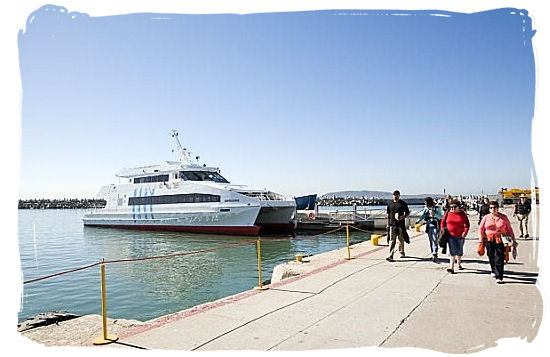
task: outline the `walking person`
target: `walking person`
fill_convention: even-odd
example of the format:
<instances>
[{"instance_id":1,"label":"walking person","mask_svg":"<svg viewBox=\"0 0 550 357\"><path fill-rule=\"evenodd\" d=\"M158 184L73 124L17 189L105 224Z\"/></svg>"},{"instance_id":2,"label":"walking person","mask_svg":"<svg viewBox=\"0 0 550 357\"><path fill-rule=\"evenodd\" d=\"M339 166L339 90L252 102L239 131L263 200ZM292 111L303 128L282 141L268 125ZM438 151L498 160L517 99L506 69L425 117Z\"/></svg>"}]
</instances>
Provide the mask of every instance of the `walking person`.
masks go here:
<instances>
[{"instance_id":1,"label":"walking person","mask_svg":"<svg viewBox=\"0 0 550 357\"><path fill-rule=\"evenodd\" d=\"M517 243L514 234L510 221L506 215L498 211L499 206L497 201L491 201L489 206L491 213L487 215L483 218L479 228L480 237L478 242L485 245L492 273L495 278L497 283L502 284L504 271L505 249L504 240L503 236L509 236L514 247L517 247Z\"/></svg>"},{"instance_id":2,"label":"walking person","mask_svg":"<svg viewBox=\"0 0 550 357\"><path fill-rule=\"evenodd\" d=\"M421 215L416 222L416 224L420 223L421 221L425 221L426 227L426 232L428 236L429 241L432 255L432 261L437 263L438 255L438 236L440 224L442 217L442 212L439 206L434 204L434 200L430 197L427 197L424 199L425 207Z\"/></svg>"},{"instance_id":3,"label":"walking person","mask_svg":"<svg viewBox=\"0 0 550 357\"><path fill-rule=\"evenodd\" d=\"M390 251L389 256L385 259L388 261L393 261L393 256L395 251L397 239L399 241L398 249L402 258L405 257L404 242L410 243L406 228L405 222L405 218L409 216L410 212L407 203L400 199L400 192L396 189L393 193L393 200L389 203L387 207L388 221L387 225L389 229L390 243Z\"/></svg>"},{"instance_id":4,"label":"walking person","mask_svg":"<svg viewBox=\"0 0 550 357\"><path fill-rule=\"evenodd\" d=\"M443 229L445 223L449 236L448 240L450 260L450 267L446 270L452 274L456 273L454 270L455 260L459 270L464 270L461 264L463 253L463 247L465 238L469 230L470 224L469 220L465 212L459 209L460 201L453 199L449 205L449 211L447 211L443 217L441 224L441 229Z\"/></svg>"},{"instance_id":5,"label":"walking person","mask_svg":"<svg viewBox=\"0 0 550 357\"><path fill-rule=\"evenodd\" d=\"M443 211L447 212L450 211L450 203L452 199L451 195L447 194L443 202L442 207Z\"/></svg>"},{"instance_id":6,"label":"walking person","mask_svg":"<svg viewBox=\"0 0 550 357\"><path fill-rule=\"evenodd\" d=\"M478 210L479 216L478 220L478 224L480 224L482 219L485 215L490 213L489 205L489 201L488 197L483 197L483 199L477 210Z\"/></svg>"},{"instance_id":7,"label":"walking person","mask_svg":"<svg viewBox=\"0 0 550 357\"><path fill-rule=\"evenodd\" d=\"M516 203L514 211L514 216L518 219L519 223L520 233L520 238L529 238L528 227L528 221L531 210L531 204L527 201L527 197L524 195L520 196L520 201ZM525 229L525 236L524 233L524 227Z\"/></svg>"}]
</instances>

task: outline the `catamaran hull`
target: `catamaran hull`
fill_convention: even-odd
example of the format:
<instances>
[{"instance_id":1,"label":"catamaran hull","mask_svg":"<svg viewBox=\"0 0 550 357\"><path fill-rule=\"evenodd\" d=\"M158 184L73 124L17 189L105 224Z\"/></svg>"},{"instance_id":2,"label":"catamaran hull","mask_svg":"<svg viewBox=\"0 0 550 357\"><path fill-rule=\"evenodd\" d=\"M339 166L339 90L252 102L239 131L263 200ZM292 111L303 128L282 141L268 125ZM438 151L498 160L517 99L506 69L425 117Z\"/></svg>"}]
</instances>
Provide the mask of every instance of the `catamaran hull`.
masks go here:
<instances>
[{"instance_id":1,"label":"catamaran hull","mask_svg":"<svg viewBox=\"0 0 550 357\"><path fill-rule=\"evenodd\" d=\"M293 218L295 211L295 206L286 202L282 201L277 203L270 202L270 205L263 205L254 224L261 227L261 233L289 233L294 231L295 227L293 222Z\"/></svg>"}]
</instances>

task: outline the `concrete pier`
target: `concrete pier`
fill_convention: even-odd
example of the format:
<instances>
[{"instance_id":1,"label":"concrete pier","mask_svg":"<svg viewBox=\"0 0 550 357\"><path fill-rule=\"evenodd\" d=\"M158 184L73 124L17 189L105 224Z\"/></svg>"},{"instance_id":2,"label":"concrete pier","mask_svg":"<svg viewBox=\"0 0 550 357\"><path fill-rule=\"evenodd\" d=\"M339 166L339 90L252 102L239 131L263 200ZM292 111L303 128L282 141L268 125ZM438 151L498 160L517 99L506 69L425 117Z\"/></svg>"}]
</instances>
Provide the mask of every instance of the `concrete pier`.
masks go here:
<instances>
[{"instance_id":1,"label":"concrete pier","mask_svg":"<svg viewBox=\"0 0 550 357\"><path fill-rule=\"evenodd\" d=\"M447 273L448 257L440 255L440 263L432 263L426 233L410 231L411 243L406 246L406 257L386 262L388 246L373 246L369 241L351 246L351 260L347 260L346 248L303 259L301 274L270 285L266 291L252 290L117 331L120 340L105 347L186 350L306 350L363 347L415 347L450 353L470 353L496 347L496 352L503 352L502 345L497 346L499 339L514 338L525 352L537 335L542 320L543 300L536 284L538 273L537 260L538 240L519 239L518 258L505 265L505 284L499 286L491 276L487 257L477 256L477 215L471 215L472 226L465 244L464 269L452 274ZM513 223L515 232L519 232L509 209L505 210ZM380 243L387 243L384 236Z\"/></svg>"},{"instance_id":2,"label":"concrete pier","mask_svg":"<svg viewBox=\"0 0 550 357\"><path fill-rule=\"evenodd\" d=\"M509 261L505 268L505 284L499 286L491 276L487 258L477 256L477 216L471 216L472 228L465 245L464 269L452 275L446 272L448 260L445 256L439 265L431 261L428 243L424 233L411 233L411 243L405 247L407 256L392 263L385 261L387 247L373 246L368 242L352 246L352 259L347 261L345 250L333 251L323 257L324 265L320 261L301 264L317 264L310 272L271 285L267 291L249 292L156 320L120 334L121 342L149 349L220 350L304 350L377 346L382 347L417 347L451 353L469 353L496 346L499 338L520 337L524 345L536 337L542 318L542 297L536 285L537 273L537 240L520 240L518 259Z\"/></svg>"}]
</instances>

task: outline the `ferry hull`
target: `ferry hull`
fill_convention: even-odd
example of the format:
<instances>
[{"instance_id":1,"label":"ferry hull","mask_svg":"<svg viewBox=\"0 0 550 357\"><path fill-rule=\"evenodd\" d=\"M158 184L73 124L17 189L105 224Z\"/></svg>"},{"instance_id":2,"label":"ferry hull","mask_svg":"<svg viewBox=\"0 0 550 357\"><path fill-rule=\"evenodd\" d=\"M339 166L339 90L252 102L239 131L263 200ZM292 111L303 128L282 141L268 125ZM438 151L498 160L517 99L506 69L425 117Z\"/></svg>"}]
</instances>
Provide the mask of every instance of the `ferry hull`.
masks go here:
<instances>
[{"instance_id":1,"label":"ferry hull","mask_svg":"<svg viewBox=\"0 0 550 357\"><path fill-rule=\"evenodd\" d=\"M260 230L260 226L194 226L172 225L151 225L145 224L135 225L113 224L100 224L86 223L83 225L90 227L112 228L125 229L141 230L164 231L171 231L195 233L210 234L253 236L257 236Z\"/></svg>"},{"instance_id":2,"label":"ferry hull","mask_svg":"<svg viewBox=\"0 0 550 357\"><path fill-rule=\"evenodd\" d=\"M117 212L105 209L84 215L83 222L85 226L103 227L112 228L142 230L171 231L212 234L243 235L249 236L258 234L260 227L254 223L260 209L259 206L228 206L208 211L195 207L193 211L189 210L185 211L177 207L173 207L171 211L157 212L142 209L138 212Z\"/></svg>"}]
</instances>

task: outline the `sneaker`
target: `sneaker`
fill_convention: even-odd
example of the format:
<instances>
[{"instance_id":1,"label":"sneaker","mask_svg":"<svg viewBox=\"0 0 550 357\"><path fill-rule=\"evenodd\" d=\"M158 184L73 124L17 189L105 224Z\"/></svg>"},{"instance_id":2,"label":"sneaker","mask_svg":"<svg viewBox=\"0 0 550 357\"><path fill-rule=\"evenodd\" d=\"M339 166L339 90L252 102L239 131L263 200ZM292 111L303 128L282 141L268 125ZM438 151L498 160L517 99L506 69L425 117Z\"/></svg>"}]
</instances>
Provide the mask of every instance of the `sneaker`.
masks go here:
<instances>
[{"instance_id":1,"label":"sneaker","mask_svg":"<svg viewBox=\"0 0 550 357\"><path fill-rule=\"evenodd\" d=\"M431 259L433 261L431 262L436 262L437 260L437 256L435 255L433 255Z\"/></svg>"},{"instance_id":2,"label":"sneaker","mask_svg":"<svg viewBox=\"0 0 550 357\"><path fill-rule=\"evenodd\" d=\"M526 233L525 238L529 238L529 234L527 234Z\"/></svg>"},{"instance_id":3,"label":"sneaker","mask_svg":"<svg viewBox=\"0 0 550 357\"><path fill-rule=\"evenodd\" d=\"M405 258L407 256L403 253L401 253L400 257L403 258Z\"/></svg>"},{"instance_id":4,"label":"sneaker","mask_svg":"<svg viewBox=\"0 0 550 357\"><path fill-rule=\"evenodd\" d=\"M460 264L458 267L459 270L464 270L464 269Z\"/></svg>"},{"instance_id":5,"label":"sneaker","mask_svg":"<svg viewBox=\"0 0 550 357\"><path fill-rule=\"evenodd\" d=\"M392 262L395 260L391 257L387 257L386 259L388 262Z\"/></svg>"},{"instance_id":6,"label":"sneaker","mask_svg":"<svg viewBox=\"0 0 550 357\"><path fill-rule=\"evenodd\" d=\"M452 274L455 274L454 270L451 268L447 268L446 271Z\"/></svg>"},{"instance_id":7,"label":"sneaker","mask_svg":"<svg viewBox=\"0 0 550 357\"><path fill-rule=\"evenodd\" d=\"M491 277L496 278L496 276L494 272L491 272Z\"/></svg>"},{"instance_id":8,"label":"sneaker","mask_svg":"<svg viewBox=\"0 0 550 357\"><path fill-rule=\"evenodd\" d=\"M503 282L504 284L503 279L496 279L496 283L499 284L503 284Z\"/></svg>"},{"instance_id":9,"label":"sneaker","mask_svg":"<svg viewBox=\"0 0 550 357\"><path fill-rule=\"evenodd\" d=\"M522 235L520 235L519 238L524 238L524 236Z\"/></svg>"}]
</instances>

